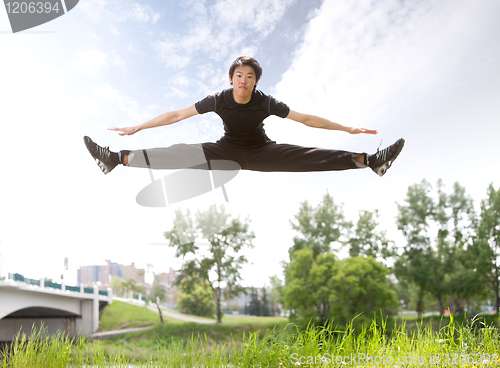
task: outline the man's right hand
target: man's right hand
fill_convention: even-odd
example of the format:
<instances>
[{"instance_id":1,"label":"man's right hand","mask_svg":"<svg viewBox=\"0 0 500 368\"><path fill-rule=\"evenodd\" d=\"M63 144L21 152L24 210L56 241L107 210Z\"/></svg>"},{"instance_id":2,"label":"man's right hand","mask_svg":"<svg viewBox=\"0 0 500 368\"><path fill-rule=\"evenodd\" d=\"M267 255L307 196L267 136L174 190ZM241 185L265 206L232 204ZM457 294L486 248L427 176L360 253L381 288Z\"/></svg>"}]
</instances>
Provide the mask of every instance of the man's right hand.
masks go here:
<instances>
[{"instance_id":1,"label":"man's right hand","mask_svg":"<svg viewBox=\"0 0 500 368\"><path fill-rule=\"evenodd\" d=\"M139 130L137 126L133 127L119 128L108 128L108 130L116 131L120 132L119 134L120 136L131 135L135 134Z\"/></svg>"}]
</instances>

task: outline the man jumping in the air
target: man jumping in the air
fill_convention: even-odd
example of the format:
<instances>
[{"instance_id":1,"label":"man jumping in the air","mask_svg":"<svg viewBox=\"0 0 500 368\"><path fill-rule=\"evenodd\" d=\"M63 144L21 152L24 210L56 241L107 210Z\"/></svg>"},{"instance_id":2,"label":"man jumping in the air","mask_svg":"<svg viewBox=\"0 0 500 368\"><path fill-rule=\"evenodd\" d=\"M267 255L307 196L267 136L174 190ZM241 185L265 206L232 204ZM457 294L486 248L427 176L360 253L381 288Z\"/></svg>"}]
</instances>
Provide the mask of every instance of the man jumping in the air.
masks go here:
<instances>
[{"instance_id":1,"label":"man jumping in the air","mask_svg":"<svg viewBox=\"0 0 500 368\"><path fill-rule=\"evenodd\" d=\"M383 176L402 150L405 140L401 138L390 146L371 154L316 148L309 148L286 144L278 144L268 138L264 130L264 119L271 115L287 118L304 124L311 127L343 131L353 134L377 134L377 130L371 130L344 126L316 116L303 114L289 109L287 105L255 89L262 74L262 69L257 61L250 57L240 57L234 61L229 70L229 79L233 88L208 96L187 108L165 113L141 125L124 128L109 128L123 135L131 135L141 130L175 123L195 115L214 111L221 117L224 125L225 135L215 143L189 144L177 144L169 147L129 151L111 152L108 147L102 147L93 142L89 137L83 137L87 148L105 174L109 173L119 164L134 167L148 167L154 169L179 169L188 168L213 169L210 162L231 161L236 162L242 169L258 171L276 171L299 172L341 170L369 167L379 176Z\"/></svg>"}]
</instances>

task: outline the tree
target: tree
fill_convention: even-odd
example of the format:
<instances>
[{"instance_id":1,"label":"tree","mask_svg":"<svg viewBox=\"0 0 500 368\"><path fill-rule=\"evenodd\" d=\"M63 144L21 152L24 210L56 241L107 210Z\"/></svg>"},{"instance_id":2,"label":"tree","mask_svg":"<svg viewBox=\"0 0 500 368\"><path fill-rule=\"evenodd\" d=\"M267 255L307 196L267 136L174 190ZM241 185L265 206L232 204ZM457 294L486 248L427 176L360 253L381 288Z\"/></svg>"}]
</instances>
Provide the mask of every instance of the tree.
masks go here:
<instances>
[{"instance_id":1,"label":"tree","mask_svg":"<svg viewBox=\"0 0 500 368\"><path fill-rule=\"evenodd\" d=\"M423 299L426 292L431 293L437 301L440 314L444 313L445 296L459 293L455 282L464 275L464 269L460 267L460 254L463 250L467 237L466 230L470 225L470 220L472 212L472 201L465 194L465 190L456 182L452 194L448 195L444 192L442 182L438 180L436 196L431 195L432 187L425 179L419 184L414 184L408 188L406 204L398 205L399 212L397 220L398 227L403 233L407 240L402 253L395 264L395 275L402 281L411 282L418 286L418 292L417 311L421 314L423 310ZM468 288L467 293L472 294L475 290ZM462 290L459 294L467 294Z\"/></svg>"},{"instance_id":2,"label":"tree","mask_svg":"<svg viewBox=\"0 0 500 368\"><path fill-rule=\"evenodd\" d=\"M374 257L375 258L382 258L385 260L394 254L392 247L389 246L391 242L386 239L384 231L377 231L378 223L378 209L373 212L367 211L360 211L359 219L355 228L353 236L350 236L347 242L349 246L349 253L351 257L361 256L361 255Z\"/></svg>"},{"instance_id":3,"label":"tree","mask_svg":"<svg viewBox=\"0 0 500 368\"><path fill-rule=\"evenodd\" d=\"M346 221L341 207L335 204L333 197L327 193L323 197L321 203L313 208L306 200L300 205L299 212L294 216L296 221L291 221L291 227L299 233L293 240L294 244L289 250L290 262L285 268L285 285L282 290L283 298L287 309L291 310L291 316L309 319L317 318L322 322L327 320L330 306L329 299L328 281L332 276L331 271L336 259L331 252L333 242L342 242L342 237L348 234L351 223Z\"/></svg>"},{"instance_id":4,"label":"tree","mask_svg":"<svg viewBox=\"0 0 500 368\"><path fill-rule=\"evenodd\" d=\"M495 296L495 306L497 314L500 309L500 217L500 189L496 191L491 183L487 191L487 198L481 202L481 211L479 220L476 226L476 234L472 243L468 250L471 254L468 258L469 262L469 267L474 270L481 284L487 286L489 290L493 292Z\"/></svg>"},{"instance_id":5,"label":"tree","mask_svg":"<svg viewBox=\"0 0 500 368\"><path fill-rule=\"evenodd\" d=\"M285 304L283 290L283 283L281 279L276 275L270 277L271 294L272 306L272 315L281 314L281 309Z\"/></svg>"},{"instance_id":6,"label":"tree","mask_svg":"<svg viewBox=\"0 0 500 368\"><path fill-rule=\"evenodd\" d=\"M290 260L295 251L307 247L313 251L313 258L315 258L320 254L330 252L332 243L341 240L341 237L346 234L351 225L350 223L346 221L341 207L335 204L333 198L328 193L323 196L322 202L318 206L314 208L306 201L302 202L298 213L295 217L296 222L291 222L292 228L301 234L293 238L294 245L289 250Z\"/></svg>"},{"instance_id":7,"label":"tree","mask_svg":"<svg viewBox=\"0 0 500 368\"><path fill-rule=\"evenodd\" d=\"M388 281L387 276L389 272L385 266L375 261L373 257L353 257L337 261L332 253L321 254L314 260L312 249L304 248L295 252L286 272L290 281L284 288L285 303L293 316L310 320L316 320L320 323L324 323L331 318L343 324L360 314L372 318L373 314L381 311L392 312L398 305L394 286Z\"/></svg>"},{"instance_id":8,"label":"tree","mask_svg":"<svg viewBox=\"0 0 500 368\"><path fill-rule=\"evenodd\" d=\"M481 288L480 281L469 266L469 260L470 254L468 248L473 237L474 225L476 222L475 213L472 199L466 193L465 188L461 186L458 182L454 183L452 192L447 196L443 191L442 181L438 181L438 194L440 199L440 203L446 203L446 205L441 205L438 210L437 221L440 227L438 231L438 247L442 244L446 244L445 249L448 249L450 256L451 270L447 278L447 290L449 294L449 306L454 314L463 313L466 305L470 303L472 299L480 294Z\"/></svg>"},{"instance_id":9,"label":"tree","mask_svg":"<svg viewBox=\"0 0 500 368\"><path fill-rule=\"evenodd\" d=\"M160 304L166 300L166 292L163 286L155 281L151 286L148 297L147 298L147 302L153 302L157 307L160 319L161 324L164 324L164 321Z\"/></svg>"},{"instance_id":10,"label":"tree","mask_svg":"<svg viewBox=\"0 0 500 368\"><path fill-rule=\"evenodd\" d=\"M397 295L394 286L387 278L389 271L384 265L378 262L372 257L358 257L345 258L337 262L333 269L333 276L329 281L328 285L331 292L329 300L331 306L329 316L339 320L342 325L346 323L357 315L362 314L360 318L368 322L372 319L374 315L384 311L385 315L394 313L398 305Z\"/></svg>"},{"instance_id":11,"label":"tree","mask_svg":"<svg viewBox=\"0 0 500 368\"><path fill-rule=\"evenodd\" d=\"M240 270L243 264L247 263L246 257L238 253L245 248L253 248L252 241L256 236L249 229L249 219L242 222L238 219L230 219L230 215L226 213L223 204L218 208L213 204L207 211L197 213L194 220L190 215L189 211L185 214L180 211L176 211L173 229L164 233L170 247L176 247L176 257L182 257L184 261L178 280L178 284L185 293L190 294L198 280L205 280L211 286L216 306L217 323L221 323L221 293L224 288L227 301L244 289L239 284L241 279ZM208 244L201 243L199 239L206 239ZM180 241L185 239L189 242Z\"/></svg>"},{"instance_id":12,"label":"tree","mask_svg":"<svg viewBox=\"0 0 500 368\"><path fill-rule=\"evenodd\" d=\"M179 309L184 313L212 318L215 313L215 304L213 292L209 284L203 280L199 280L194 286L190 293L182 292L177 303Z\"/></svg>"},{"instance_id":13,"label":"tree","mask_svg":"<svg viewBox=\"0 0 500 368\"><path fill-rule=\"evenodd\" d=\"M314 258L314 251L307 247L298 250L293 253L291 261L285 271L287 282L283 289L285 304L286 308L290 310L292 317L298 317L308 319L319 319L320 324L327 321L330 309L330 299L331 291L329 283L330 279L334 276L333 269L336 259L332 253L323 253Z\"/></svg>"},{"instance_id":14,"label":"tree","mask_svg":"<svg viewBox=\"0 0 500 368\"><path fill-rule=\"evenodd\" d=\"M254 316L260 316L261 314L261 301L258 297L257 290L253 287L251 288L250 297L250 301L247 307L247 313Z\"/></svg>"},{"instance_id":15,"label":"tree","mask_svg":"<svg viewBox=\"0 0 500 368\"><path fill-rule=\"evenodd\" d=\"M269 306L269 301L267 295L267 291L265 287L262 290L262 295L261 304L260 315L263 316L270 316L271 314L271 312Z\"/></svg>"},{"instance_id":16,"label":"tree","mask_svg":"<svg viewBox=\"0 0 500 368\"><path fill-rule=\"evenodd\" d=\"M111 280L113 291L118 295L128 296L128 294L132 292L132 293L145 294L146 290L144 286L138 285L136 280L132 278L122 278L113 276Z\"/></svg>"},{"instance_id":17,"label":"tree","mask_svg":"<svg viewBox=\"0 0 500 368\"><path fill-rule=\"evenodd\" d=\"M122 284L123 278L122 278L118 276L112 276L110 281L111 287L113 291L113 294L117 296L124 296L125 294L123 289L122 288Z\"/></svg>"}]
</instances>

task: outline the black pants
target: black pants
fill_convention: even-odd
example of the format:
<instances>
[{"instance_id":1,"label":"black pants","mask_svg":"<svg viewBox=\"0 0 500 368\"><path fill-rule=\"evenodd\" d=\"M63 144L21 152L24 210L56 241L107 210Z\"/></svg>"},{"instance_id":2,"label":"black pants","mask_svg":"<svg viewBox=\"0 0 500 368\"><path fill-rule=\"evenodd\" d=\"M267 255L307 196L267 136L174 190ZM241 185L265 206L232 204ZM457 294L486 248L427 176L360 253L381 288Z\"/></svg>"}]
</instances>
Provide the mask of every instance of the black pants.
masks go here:
<instances>
[{"instance_id":1,"label":"black pants","mask_svg":"<svg viewBox=\"0 0 500 368\"><path fill-rule=\"evenodd\" d=\"M367 167L355 161L354 158L365 154L346 151L304 147L286 144L277 144L271 141L256 145L250 146L233 145L220 139L217 143L187 144L176 144L169 147L129 151L121 151L129 156L129 167L149 167L153 169L182 169L186 168L213 169L211 162L229 161L238 164L241 169L268 172L302 172L343 170ZM235 169L234 164L227 167L231 170ZM220 164L216 169L221 169Z\"/></svg>"}]
</instances>

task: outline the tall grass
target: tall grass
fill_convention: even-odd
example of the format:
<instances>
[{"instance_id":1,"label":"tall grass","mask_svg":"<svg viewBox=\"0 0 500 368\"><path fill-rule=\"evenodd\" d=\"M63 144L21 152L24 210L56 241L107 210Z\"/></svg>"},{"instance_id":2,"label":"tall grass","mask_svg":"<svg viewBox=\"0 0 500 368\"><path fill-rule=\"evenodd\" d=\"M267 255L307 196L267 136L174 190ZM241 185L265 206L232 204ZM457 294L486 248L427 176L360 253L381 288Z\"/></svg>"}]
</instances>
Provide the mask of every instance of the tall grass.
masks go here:
<instances>
[{"instance_id":1,"label":"tall grass","mask_svg":"<svg viewBox=\"0 0 500 368\"><path fill-rule=\"evenodd\" d=\"M96 367L115 366L123 366L129 363L118 354L114 356L109 356L101 349L97 341L88 340L82 337L75 338L71 338L63 334L58 334L51 337L47 336L46 330L43 326L39 329L33 328L30 337L20 333L10 346L0 353L0 368L15 367L32 368L41 367L51 368L74 367L83 367L92 366Z\"/></svg>"},{"instance_id":2,"label":"tall grass","mask_svg":"<svg viewBox=\"0 0 500 368\"><path fill-rule=\"evenodd\" d=\"M154 354L145 354L138 358L131 358L115 350L110 354L99 341L91 341L81 338L71 339L61 335L47 339L42 331L33 331L31 337L21 336L1 355L0 368L34 367L155 367L305 367L452 367L499 367L500 340L498 328L488 326L476 318L465 324L458 324L451 318L449 323L437 331L433 331L430 325L420 325L414 330L408 331L404 322L388 332L386 323L373 321L371 325L356 330L352 322L340 331L331 323L322 327L309 326L302 331L290 324L284 331L269 333L261 337L258 332L246 333L237 345L233 338L215 345L210 344L206 335L193 335L187 339L175 341L167 346L159 343Z\"/></svg>"}]
</instances>

